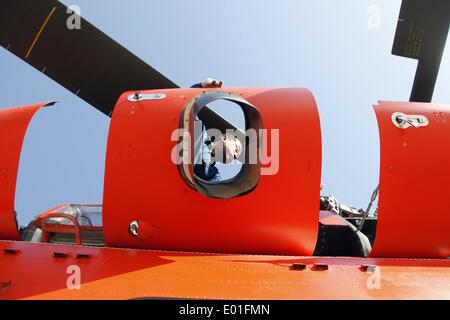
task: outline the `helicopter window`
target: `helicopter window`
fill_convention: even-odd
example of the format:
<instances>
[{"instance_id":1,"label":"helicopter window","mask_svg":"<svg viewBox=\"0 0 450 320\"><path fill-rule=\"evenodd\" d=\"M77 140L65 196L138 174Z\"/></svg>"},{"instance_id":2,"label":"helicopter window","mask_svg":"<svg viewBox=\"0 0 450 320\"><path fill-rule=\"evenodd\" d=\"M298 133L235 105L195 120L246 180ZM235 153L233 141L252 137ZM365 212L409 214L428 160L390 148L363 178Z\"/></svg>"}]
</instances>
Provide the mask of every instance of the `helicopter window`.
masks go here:
<instances>
[{"instance_id":1,"label":"helicopter window","mask_svg":"<svg viewBox=\"0 0 450 320\"><path fill-rule=\"evenodd\" d=\"M183 129L188 130L192 138L190 150L194 150L187 162L183 160L183 164L179 166L180 173L189 185L205 195L215 198L232 198L248 192L255 188L259 179L259 165L257 156L249 157L251 151L257 153L259 149L259 135L246 136L250 128L258 131L261 126L261 122L259 114L255 107L240 97L221 92L208 92L188 103L182 114Z\"/></svg>"},{"instance_id":2,"label":"helicopter window","mask_svg":"<svg viewBox=\"0 0 450 320\"><path fill-rule=\"evenodd\" d=\"M38 242L46 242L56 244L73 244L91 246L104 246L104 241L102 223L102 205L67 205L44 214L38 219L37 226L39 229L34 228L29 230L27 237Z\"/></svg>"},{"instance_id":3,"label":"helicopter window","mask_svg":"<svg viewBox=\"0 0 450 320\"><path fill-rule=\"evenodd\" d=\"M81 227L102 227L102 207L99 205L68 205L62 208L54 210L54 213L63 213L68 214L76 218L78 222ZM71 222L63 218L51 218L50 221L57 219L61 219L60 223L69 224Z\"/></svg>"}]
</instances>

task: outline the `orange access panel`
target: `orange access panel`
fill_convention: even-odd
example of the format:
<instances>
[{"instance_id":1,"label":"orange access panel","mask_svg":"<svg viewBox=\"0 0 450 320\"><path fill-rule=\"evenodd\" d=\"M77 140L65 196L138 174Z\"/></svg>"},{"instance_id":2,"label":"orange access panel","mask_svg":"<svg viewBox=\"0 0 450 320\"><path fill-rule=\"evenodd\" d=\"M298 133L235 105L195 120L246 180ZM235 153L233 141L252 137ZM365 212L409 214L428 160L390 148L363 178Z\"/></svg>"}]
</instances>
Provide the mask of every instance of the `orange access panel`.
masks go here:
<instances>
[{"instance_id":1,"label":"orange access panel","mask_svg":"<svg viewBox=\"0 0 450 320\"><path fill-rule=\"evenodd\" d=\"M208 252L301 255L312 255L318 235L320 182L321 176L321 136L319 116L313 95L307 89L288 89L266 88L262 89L224 88L219 90L187 89L144 91L139 94L154 98L147 100L133 101L133 92L125 93L118 102L112 117L107 148L103 216L105 239L107 246L134 248ZM178 142L170 140L173 131L180 128L182 114L188 104L196 99L203 99L208 93L227 93L236 100L243 99L256 110L263 130L279 130L279 157L278 171L269 175L261 174L255 189L241 196L227 199L210 198L199 192L184 181L177 166L171 159L171 155ZM269 139L259 145L266 154L275 149L273 140ZM139 237L134 237L128 230L133 220L139 222Z\"/></svg>"},{"instance_id":2,"label":"orange access panel","mask_svg":"<svg viewBox=\"0 0 450 320\"><path fill-rule=\"evenodd\" d=\"M53 103L43 103L41 104L0 110L0 151L1 149L0 161L0 240L20 240L20 236L17 228L14 205L16 188L16 182L18 171L19 162L23 141L29 124L33 116L39 109Z\"/></svg>"},{"instance_id":3,"label":"orange access panel","mask_svg":"<svg viewBox=\"0 0 450 320\"><path fill-rule=\"evenodd\" d=\"M381 158L380 167L380 196L378 214L378 222L375 242L371 257L377 257L440 258L447 259L450 255L450 210L446 204L450 191L450 106L422 103L390 102L381 102L375 107L380 133Z\"/></svg>"}]
</instances>

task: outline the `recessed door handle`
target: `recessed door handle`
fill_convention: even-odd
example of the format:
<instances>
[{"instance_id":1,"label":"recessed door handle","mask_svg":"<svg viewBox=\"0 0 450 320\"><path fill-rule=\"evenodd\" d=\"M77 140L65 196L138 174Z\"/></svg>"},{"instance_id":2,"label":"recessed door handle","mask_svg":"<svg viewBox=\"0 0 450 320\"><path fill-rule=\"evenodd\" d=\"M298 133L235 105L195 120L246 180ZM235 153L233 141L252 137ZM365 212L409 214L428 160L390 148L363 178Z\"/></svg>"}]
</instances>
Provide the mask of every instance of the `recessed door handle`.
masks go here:
<instances>
[{"instance_id":1,"label":"recessed door handle","mask_svg":"<svg viewBox=\"0 0 450 320\"><path fill-rule=\"evenodd\" d=\"M410 127L418 128L428 126L429 122L428 120L425 116L421 115L407 115L403 113L399 112L395 112L397 113L392 114L392 121L396 127L400 128L401 129L406 129Z\"/></svg>"}]
</instances>

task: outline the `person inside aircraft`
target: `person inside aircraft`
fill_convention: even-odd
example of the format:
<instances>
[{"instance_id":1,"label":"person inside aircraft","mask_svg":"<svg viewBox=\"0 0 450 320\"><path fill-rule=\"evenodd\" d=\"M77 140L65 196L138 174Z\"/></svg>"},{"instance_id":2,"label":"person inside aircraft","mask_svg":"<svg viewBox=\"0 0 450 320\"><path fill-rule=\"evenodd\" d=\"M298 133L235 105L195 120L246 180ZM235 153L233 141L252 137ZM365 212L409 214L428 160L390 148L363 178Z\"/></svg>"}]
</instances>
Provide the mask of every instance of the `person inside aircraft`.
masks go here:
<instances>
[{"instance_id":1,"label":"person inside aircraft","mask_svg":"<svg viewBox=\"0 0 450 320\"><path fill-rule=\"evenodd\" d=\"M228 163L238 158L242 151L242 145L236 136L229 134L223 134L218 141L210 141L207 134L205 126L201 124L202 137L201 141L201 145L198 149L198 152L201 153L201 163L196 163L194 166L194 171L195 175L203 180L211 182L217 182L221 181L221 176L215 162ZM223 81L211 78L208 78L201 82L193 85L190 88L221 88L223 85ZM222 150L223 159L215 159L216 150L220 150ZM197 117L196 121L202 122Z\"/></svg>"},{"instance_id":2,"label":"person inside aircraft","mask_svg":"<svg viewBox=\"0 0 450 320\"><path fill-rule=\"evenodd\" d=\"M210 141L206 132L206 128L202 125L202 135L201 144L197 151L201 153L201 163L194 164L194 174L203 180L211 182L217 182L221 181L220 172L216 166L216 162L229 163L239 158L242 152L242 145L238 138L235 135L228 133L223 134L217 141ZM218 157L221 152L222 158Z\"/></svg>"},{"instance_id":3,"label":"person inside aircraft","mask_svg":"<svg viewBox=\"0 0 450 320\"><path fill-rule=\"evenodd\" d=\"M223 85L223 81L218 80L211 78L207 78L207 79L200 83L197 83L191 86L191 88L221 88Z\"/></svg>"}]
</instances>

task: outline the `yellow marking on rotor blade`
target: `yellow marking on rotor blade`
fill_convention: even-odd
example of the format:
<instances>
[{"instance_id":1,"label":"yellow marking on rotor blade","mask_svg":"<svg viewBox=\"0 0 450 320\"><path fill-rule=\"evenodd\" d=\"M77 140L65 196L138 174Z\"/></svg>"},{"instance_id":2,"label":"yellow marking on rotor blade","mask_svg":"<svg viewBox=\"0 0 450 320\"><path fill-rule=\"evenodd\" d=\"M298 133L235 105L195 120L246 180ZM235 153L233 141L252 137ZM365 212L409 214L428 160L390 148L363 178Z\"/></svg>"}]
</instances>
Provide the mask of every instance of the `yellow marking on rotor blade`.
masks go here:
<instances>
[{"instance_id":1,"label":"yellow marking on rotor blade","mask_svg":"<svg viewBox=\"0 0 450 320\"><path fill-rule=\"evenodd\" d=\"M57 8L56 5L50 12L43 24L38 32L27 53L25 57L27 59L30 55L40 37L47 25Z\"/></svg>"}]
</instances>

